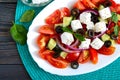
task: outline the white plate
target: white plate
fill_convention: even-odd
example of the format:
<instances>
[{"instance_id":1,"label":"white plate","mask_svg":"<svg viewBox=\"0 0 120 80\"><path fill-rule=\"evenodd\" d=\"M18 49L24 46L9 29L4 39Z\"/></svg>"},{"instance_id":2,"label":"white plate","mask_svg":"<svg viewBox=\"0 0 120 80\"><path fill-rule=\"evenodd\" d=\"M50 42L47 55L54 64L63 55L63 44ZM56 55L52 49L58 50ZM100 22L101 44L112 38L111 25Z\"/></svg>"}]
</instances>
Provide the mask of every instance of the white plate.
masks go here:
<instances>
[{"instance_id":1,"label":"white plate","mask_svg":"<svg viewBox=\"0 0 120 80\"><path fill-rule=\"evenodd\" d=\"M29 29L28 36L27 34L28 39L27 42L30 53L35 62L37 63L39 67L46 71L50 73L59 75L63 76L67 76L78 75L87 73L95 71L106 66L116 60L120 55L120 46L118 45L115 47L117 48L114 54L110 56L100 55L99 53L99 60L97 64L95 65L94 65L90 62L89 62L85 64L80 64L79 68L77 69L73 69L69 67L64 69L59 69L52 66L46 61L40 58L38 54L39 48L37 47L36 40L37 36L38 38L39 33L37 31L40 26L41 25L45 24L44 20L46 20L44 19L54 11L57 9L61 8L62 7L66 7L71 8L71 6L77 1L75 0L56 0L51 3L40 12L33 21ZM115 0L118 2L120 2L120 0Z\"/></svg>"}]
</instances>

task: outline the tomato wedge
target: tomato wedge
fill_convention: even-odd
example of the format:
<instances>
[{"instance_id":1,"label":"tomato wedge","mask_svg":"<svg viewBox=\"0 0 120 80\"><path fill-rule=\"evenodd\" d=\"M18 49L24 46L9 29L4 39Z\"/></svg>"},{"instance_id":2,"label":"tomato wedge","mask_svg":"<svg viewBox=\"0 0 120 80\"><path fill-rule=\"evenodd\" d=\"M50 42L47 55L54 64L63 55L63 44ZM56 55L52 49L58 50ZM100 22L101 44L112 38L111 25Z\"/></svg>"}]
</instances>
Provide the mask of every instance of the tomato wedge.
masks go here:
<instances>
[{"instance_id":1,"label":"tomato wedge","mask_svg":"<svg viewBox=\"0 0 120 80\"><path fill-rule=\"evenodd\" d=\"M90 59L94 65L95 64L98 62L98 53L94 48L90 47L89 51L90 49Z\"/></svg>"},{"instance_id":2,"label":"tomato wedge","mask_svg":"<svg viewBox=\"0 0 120 80\"><path fill-rule=\"evenodd\" d=\"M47 55L46 58L48 62L52 65L57 68L66 68L68 66L68 62L66 60L59 58L53 58L52 55Z\"/></svg>"},{"instance_id":3,"label":"tomato wedge","mask_svg":"<svg viewBox=\"0 0 120 80\"><path fill-rule=\"evenodd\" d=\"M43 34L54 35L55 33L53 26L51 28L51 25L44 25L39 28L39 32Z\"/></svg>"},{"instance_id":4,"label":"tomato wedge","mask_svg":"<svg viewBox=\"0 0 120 80\"><path fill-rule=\"evenodd\" d=\"M84 64L82 63L87 63L90 59L89 51L87 50L83 50L80 54L79 58L78 59L78 63Z\"/></svg>"},{"instance_id":5,"label":"tomato wedge","mask_svg":"<svg viewBox=\"0 0 120 80\"><path fill-rule=\"evenodd\" d=\"M70 11L67 7L63 7L61 10L61 18L65 17L65 16L69 17L70 15Z\"/></svg>"},{"instance_id":6,"label":"tomato wedge","mask_svg":"<svg viewBox=\"0 0 120 80\"><path fill-rule=\"evenodd\" d=\"M54 51L48 50L44 50L44 51L40 49L39 54L40 57L46 60L46 56L52 54L54 54Z\"/></svg>"},{"instance_id":7,"label":"tomato wedge","mask_svg":"<svg viewBox=\"0 0 120 80\"><path fill-rule=\"evenodd\" d=\"M116 48L112 46L108 47L108 48L104 46L98 50L98 54L99 53L106 55L112 55L114 52Z\"/></svg>"},{"instance_id":8,"label":"tomato wedge","mask_svg":"<svg viewBox=\"0 0 120 80\"><path fill-rule=\"evenodd\" d=\"M45 22L48 24L55 24L60 22L61 15L61 11L58 9L56 10L50 15L45 19Z\"/></svg>"},{"instance_id":9,"label":"tomato wedge","mask_svg":"<svg viewBox=\"0 0 120 80\"><path fill-rule=\"evenodd\" d=\"M82 2L86 7L91 8L96 8L96 5L91 2L91 0L82 0Z\"/></svg>"},{"instance_id":10,"label":"tomato wedge","mask_svg":"<svg viewBox=\"0 0 120 80\"><path fill-rule=\"evenodd\" d=\"M80 53L70 53L66 56L66 60L69 62L77 61L78 58Z\"/></svg>"},{"instance_id":11,"label":"tomato wedge","mask_svg":"<svg viewBox=\"0 0 120 80\"><path fill-rule=\"evenodd\" d=\"M42 34L38 36L37 40L37 44L41 50L41 51L45 50L47 43L49 40L49 36L47 36Z\"/></svg>"},{"instance_id":12,"label":"tomato wedge","mask_svg":"<svg viewBox=\"0 0 120 80\"><path fill-rule=\"evenodd\" d=\"M86 8L80 0L78 0L74 5L73 7L78 9L81 10L85 10Z\"/></svg>"}]
</instances>

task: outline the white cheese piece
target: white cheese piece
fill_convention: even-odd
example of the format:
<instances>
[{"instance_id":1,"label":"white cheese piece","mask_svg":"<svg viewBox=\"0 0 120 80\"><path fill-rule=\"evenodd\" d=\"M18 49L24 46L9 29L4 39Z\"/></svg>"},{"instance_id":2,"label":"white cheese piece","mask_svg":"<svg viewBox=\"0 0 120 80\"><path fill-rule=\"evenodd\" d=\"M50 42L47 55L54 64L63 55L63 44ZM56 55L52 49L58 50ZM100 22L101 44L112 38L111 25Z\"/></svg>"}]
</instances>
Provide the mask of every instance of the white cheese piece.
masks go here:
<instances>
[{"instance_id":1,"label":"white cheese piece","mask_svg":"<svg viewBox=\"0 0 120 80\"><path fill-rule=\"evenodd\" d=\"M104 44L104 42L98 38L95 38L91 43L90 45L93 46L91 47L97 50L101 48Z\"/></svg>"},{"instance_id":2,"label":"white cheese piece","mask_svg":"<svg viewBox=\"0 0 120 80\"><path fill-rule=\"evenodd\" d=\"M87 28L86 26L87 30L91 29L95 30L94 29L95 26L93 22L89 22L85 25L87 25Z\"/></svg>"},{"instance_id":3,"label":"white cheese piece","mask_svg":"<svg viewBox=\"0 0 120 80\"><path fill-rule=\"evenodd\" d=\"M85 41L82 41L79 47L81 49L88 49L91 41L90 39L85 39Z\"/></svg>"},{"instance_id":4,"label":"white cheese piece","mask_svg":"<svg viewBox=\"0 0 120 80\"><path fill-rule=\"evenodd\" d=\"M43 3L49 1L47 0L32 0L33 5L34 4L38 4Z\"/></svg>"},{"instance_id":5,"label":"white cheese piece","mask_svg":"<svg viewBox=\"0 0 120 80\"><path fill-rule=\"evenodd\" d=\"M95 25L95 29L94 27L95 31L96 32L103 32L107 30L106 23L102 21L103 22L97 22Z\"/></svg>"},{"instance_id":6,"label":"white cheese piece","mask_svg":"<svg viewBox=\"0 0 120 80\"><path fill-rule=\"evenodd\" d=\"M65 33L62 33L60 37L61 37L61 41L63 44L70 45L73 41L74 43L74 38L72 34L68 32L63 32Z\"/></svg>"},{"instance_id":7,"label":"white cheese piece","mask_svg":"<svg viewBox=\"0 0 120 80\"><path fill-rule=\"evenodd\" d=\"M105 8L101 10L99 10L100 17L103 19L106 19L111 17L112 16L111 13L110 8L108 7L106 8Z\"/></svg>"},{"instance_id":8,"label":"white cheese piece","mask_svg":"<svg viewBox=\"0 0 120 80\"><path fill-rule=\"evenodd\" d=\"M91 22L91 13L88 12L84 12L80 14L79 19L80 17L80 22L86 24L90 22Z\"/></svg>"},{"instance_id":9,"label":"white cheese piece","mask_svg":"<svg viewBox=\"0 0 120 80\"><path fill-rule=\"evenodd\" d=\"M71 26L73 30L74 31L75 31L81 28L82 28L82 26L79 20L74 20L71 22Z\"/></svg>"}]
</instances>

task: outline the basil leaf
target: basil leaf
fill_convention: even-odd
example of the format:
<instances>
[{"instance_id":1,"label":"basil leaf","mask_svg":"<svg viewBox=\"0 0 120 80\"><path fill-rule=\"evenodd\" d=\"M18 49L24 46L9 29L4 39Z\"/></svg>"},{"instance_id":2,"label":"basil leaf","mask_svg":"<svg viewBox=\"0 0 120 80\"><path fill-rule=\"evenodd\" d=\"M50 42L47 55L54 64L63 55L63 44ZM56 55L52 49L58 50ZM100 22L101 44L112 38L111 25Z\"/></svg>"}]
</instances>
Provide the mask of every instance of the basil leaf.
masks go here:
<instances>
[{"instance_id":1,"label":"basil leaf","mask_svg":"<svg viewBox=\"0 0 120 80\"><path fill-rule=\"evenodd\" d=\"M117 13L113 12L112 13L112 21L116 23L118 22L118 18Z\"/></svg>"},{"instance_id":2,"label":"basil leaf","mask_svg":"<svg viewBox=\"0 0 120 80\"><path fill-rule=\"evenodd\" d=\"M20 22L28 22L32 20L35 14L35 11L33 10L28 10L24 12L20 19Z\"/></svg>"},{"instance_id":3,"label":"basil leaf","mask_svg":"<svg viewBox=\"0 0 120 80\"><path fill-rule=\"evenodd\" d=\"M75 33L74 34L75 38L76 38L80 41L85 41L85 39L81 34Z\"/></svg>"},{"instance_id":4,"label":"basil leaf","mask_svg":"<svg viewBox=\"0 0 120 80\"><path fill-rule=\"evenodd\" d=\"M117 37L118 36L119 28L117 24L114 28L114 33Z\"/></svg>"},{"instance_id":5,"label":"basil leaf","mask_svg":"<svg viewBox=\"0 0 120 80\"><path fill-rule=\"evenodd\" d=\"M71 29L67 27L63 27L62 30L65 32L73 33L72 29Z\"/></svg>"},{"instance_id":6,"label":"basil leaf","mask_svg":"<svg viewBox=\"0 0 120 80\"><path fill-rule=\"evenodd\" d=\"M23 25L15 24L10 28L10 33L14 41L15 41L21 44L22 45L24 45L26 43L27 37L27 31Z\"/></svg>"}]
</instances>

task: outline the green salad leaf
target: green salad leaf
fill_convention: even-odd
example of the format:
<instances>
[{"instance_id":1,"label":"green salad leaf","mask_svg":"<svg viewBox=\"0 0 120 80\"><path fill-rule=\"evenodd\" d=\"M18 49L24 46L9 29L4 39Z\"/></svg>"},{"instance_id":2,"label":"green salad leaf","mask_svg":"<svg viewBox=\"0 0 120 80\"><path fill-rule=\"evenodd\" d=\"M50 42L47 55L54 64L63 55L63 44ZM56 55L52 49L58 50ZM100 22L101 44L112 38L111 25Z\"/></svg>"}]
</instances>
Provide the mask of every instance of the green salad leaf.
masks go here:
<instances>
[{"instance_id":1,"label":"green salad leaf","mask_svg":"<svg viewBox=\"0 0 120 80\"><path fill-rule=\"evenodd\" d=\"M76 39L77 38L79 41L85 41L84 35L83 37L81 34L75 33L72 31L73 30L67 27L64 27L62 28L64 32L68 32L74 35Z\"/></svg>"},{"instance_id":2,"label":"green salad leaf","mask_svg":"<svg viewBox=\"0 0 120 80\"><path fill-rule=\"evenodd\" d=\"M119 30L119 28L117 24L114 28L114 33L117 37L118 36Z\"/></svg>"},{"instance_id":3,"label":"green salad leaf","mask_svg":"<svg viewBox=\"0 0 120 80\"><path fill-rule=\"evenodd\" d=\"M34 10L29 10L25 11L22 15L20 19L20 22L28 22L32 20L34 18L35 12Z\"/></svg>"},{"instance_id":4,"label":"green salad leaf","mask_svg":"<svg viewBox=\"0 0 120 80\"><path fill-rule=\"evenodd\" d=\"M112 13L112 21L116 23L118 22L118 17L117 13L113 12Z\"/></svg>"},{"instance_id":5,"label":"green salad leaf","mask_svg":"<svg viewBox=\"0 0 120 80\"><path fill-rule=\"evenodd\" d=\"M22 25L18 24L13 24L13 25L10 29L10 33L14 41L15 41L21 44L22 45L24 45L26 43L27 37L27 32L26 28Z\"/></svg>"}]
</instances>

